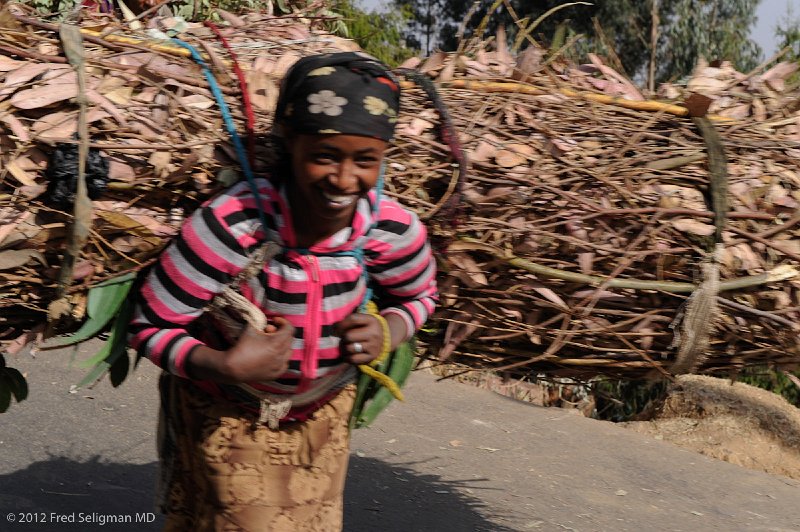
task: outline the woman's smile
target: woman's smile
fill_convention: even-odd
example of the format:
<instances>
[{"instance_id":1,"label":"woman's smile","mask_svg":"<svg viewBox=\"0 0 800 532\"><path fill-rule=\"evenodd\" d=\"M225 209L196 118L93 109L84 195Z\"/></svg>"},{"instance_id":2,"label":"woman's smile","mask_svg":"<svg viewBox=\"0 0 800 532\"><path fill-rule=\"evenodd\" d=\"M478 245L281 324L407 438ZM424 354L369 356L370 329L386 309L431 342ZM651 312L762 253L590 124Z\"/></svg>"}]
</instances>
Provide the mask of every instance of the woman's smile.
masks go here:
<instances>
[{"instance_id":1,"label":"woman's smile","mask_svg":"<svg viewBox=\"0 0 800 532\"><path fill-rule=\"evenodd\" d=\"M377 184L380 174L382 160L388 143L379 139L356 135L318 135L296 134L289 132L287 136L287 147L291 157L292 176L288 183L289 202L292 208L295 230L305 238L315 241L330 236L350 224L359 199L364 196Z\"/></svg>"},{"instance_id":2,"label":"woman's smile","mask_svg":"<svg viewBox=\"0 0 800 532\"><path fill-rule=\"evenodd\" d=\"M360 196L357 194L333 194L323 190L321 193L323 197L327 200L329 206L334 209L340 209L345 208L355 203Z\"/></svg>"}]
</instances>

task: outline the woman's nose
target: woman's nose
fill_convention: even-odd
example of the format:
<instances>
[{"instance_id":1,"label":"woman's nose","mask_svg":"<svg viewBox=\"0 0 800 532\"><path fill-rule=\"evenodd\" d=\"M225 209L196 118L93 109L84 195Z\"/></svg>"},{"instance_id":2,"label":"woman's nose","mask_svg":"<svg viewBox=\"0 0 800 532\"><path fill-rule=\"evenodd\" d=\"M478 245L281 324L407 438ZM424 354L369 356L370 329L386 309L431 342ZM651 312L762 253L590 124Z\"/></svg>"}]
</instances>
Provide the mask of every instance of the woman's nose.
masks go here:
<instances>
[{"instance_id":1,"label":"woman's nose","mask_svg":"<svg viewBox=\"0 0 800 532\"><path fill-rule=\"evenodd\" d=\"M349 190L357 180L355 173L355 166L353 162L348 160L342 160L331 176L331 180L334 185L341 190Z\"/></svg>"}]
</instances>

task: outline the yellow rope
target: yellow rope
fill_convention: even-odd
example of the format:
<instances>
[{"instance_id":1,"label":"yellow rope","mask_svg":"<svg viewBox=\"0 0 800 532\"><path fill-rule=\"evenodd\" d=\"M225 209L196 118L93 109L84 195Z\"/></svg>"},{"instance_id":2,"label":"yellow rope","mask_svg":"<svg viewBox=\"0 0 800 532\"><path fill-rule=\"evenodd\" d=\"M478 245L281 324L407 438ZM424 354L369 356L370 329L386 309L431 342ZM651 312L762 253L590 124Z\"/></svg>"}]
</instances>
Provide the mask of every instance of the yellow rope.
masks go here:
<instances>
[{"instance_id":1,"label":"yellow rope","mask_svg":"<svg viewBox=\"0 0 800 532\"><path fill-rule=\"evenodd\" d=\"M385 361L391 350L391 334L387 320L378 312L377 305L372 301L367 302L367 313L375 317L379 322L381 326L383 334L383 343L380 355L370 363L374 366Z\"/></svg>"},{"instance_id":2,"label":"yellow rope","mask_svg":"<svg viewBox=\"0 0 800 532\"><path fill-rule=\"evenodd\" d=\"M404 401L404 396L400 388L394 380L389 377L389 376L378 371L372 367L366 364L362 364L358 366L359 370L373 378L390 391L395 398L401 401Z\"/></svg>"},{"instance_id":3,"label":"yellow rope","mask_svg":"<svg viewBox=\"0 0 800 532\"><path fill-rule=\"evenodd\" d=\"M358 365L359 370L377 381L391 392L394 397L400 401L404 401L404 396L400 388L392 378L385 374L378 371L373 367L385 361L391 351L391 333L386 319L379 314L377 306L372 300L367 303L367 314L374 316L379 322L383 331L383 343L380 355L368 364L362 364Z\"/></svg>"}]
</instances>

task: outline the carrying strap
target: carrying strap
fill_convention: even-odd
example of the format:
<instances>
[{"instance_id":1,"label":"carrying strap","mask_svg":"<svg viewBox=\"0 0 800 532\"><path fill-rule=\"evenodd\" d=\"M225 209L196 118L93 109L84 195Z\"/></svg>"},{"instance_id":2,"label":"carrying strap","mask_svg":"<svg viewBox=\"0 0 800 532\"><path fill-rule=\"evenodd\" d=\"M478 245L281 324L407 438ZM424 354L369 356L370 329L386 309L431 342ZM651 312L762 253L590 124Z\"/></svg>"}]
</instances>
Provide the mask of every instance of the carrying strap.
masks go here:
<instances>
[{"instance_id":1,"label":"carrying strap","mask_svg":"<svg viewBox=\"0 0 800 532\"><path fill-rule=\"evenodd\" d=\"M208 65L198 52L195 47L177 38L171 40L189 51L192 59L200 66L218 105L227 131L232 142L243 173L254 196L264 232L268 227L266 215L261 204L260 195L250 163L226 102L225 102L223 94L215 77Z\"/></svg>"}]
</instances>

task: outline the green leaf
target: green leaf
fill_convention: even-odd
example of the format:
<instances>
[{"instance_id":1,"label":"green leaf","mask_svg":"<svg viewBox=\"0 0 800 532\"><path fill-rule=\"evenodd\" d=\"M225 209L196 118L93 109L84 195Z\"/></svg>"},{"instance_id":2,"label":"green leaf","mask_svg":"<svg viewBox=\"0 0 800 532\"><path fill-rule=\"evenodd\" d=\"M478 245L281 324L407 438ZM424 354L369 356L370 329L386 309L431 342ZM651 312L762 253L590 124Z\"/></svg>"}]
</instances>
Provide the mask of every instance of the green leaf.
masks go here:
<instances>
[{"instance_id":1,"label":"green leaf","mask_svg":"<svg viewBox=\"0 0 800 532\"><path fill-rule=\"evenodd\" d=\"M18 403L24 400L28 397L28 386L26 380L19 370L12 368L5 368L6 375L10 385L11 392Z\"/></svg>"},{"instance_id":2,"label":"green leaf","mask_svg":"<svg viewBox=\"0 0 800 532\"><path fill-rule=\"evenodd\" d=\"M82 342L94 337L105 328L118 312L119 308L126 299L132 285L133 279L112 283L104 283L96 286L89 290L87 305L87 312L88 318L77 332L69 336L55 339L42 345L41 349L49 349L62 347Z\"/></svg>"},{"instance_id":3,"label":"green leaf","mask_svg":"<svg viewBox=\"0 0 800 532\"><path fill-rule=\"evenodd\" d=\"M95 365L92 369L77 385L78 389L87 386L96 382L103 376L110 366L107 362L102 361Z\"/></svg>"},{"instance_id":4,"label":"green leaf","mask_svg":"<svg viewBox=\"0 0 800 532\"><path fill-rule=\"evenodd\" d=\"M0 413L6 412L10 406L12 394L10 385L7 378L5 371L2 372L4 373L0 373Z\"/></svg>"},{"instance_id":5,"label":"green leaf","mask_svg":"<svg viewBox=\"0 0 800 532\"><path fill-rule=\"evenodd\" d=\"M95 288L108 286L126 283L129 281L134 281L138 273L134 272L131 272L112 278L96 284L90 288Z\"/></svg>"},{"instance_id":6,"label":"green leaf","mask_svg":"<svg viewBox=\"0 0 800 532\"><path fill-rule=\"evenodd\" d=\"M84 367L95 364L91 371L78 383L77 387L83 387L96 381L104 375L106 371L118 363L119 365L112 379L112 385L118 386L128 374L127 366L128 362L127 351L127 335L128 325L132 315L134 304L127 299L120 309L111 331L111 335L97 355L80 364ZM126 367L124 375L121 370L122 362L118 362L122 357L125 361Z\"/></svg>"},{"instance_id":7,"label":"green leaf","mask_svg":"<svg viewBox=\"0 0 800 532\"><path fill-rule=\"evenodd\" d=\"M109 369L109 377L113 387L117 387L123 383L129 373L130 363L127 356L120 356L111 366Z\"/></svg>"},{"instance_id":8,"label":"green leaf","mask_svg":"<svg viewBox=\"0 0 800 532\"><path fill-rule=\"evenodd\" d=\"M101 347L97 353L92 357L79 363L77 367L86 368L92 367L106 359L111 351L111 342L107 340Z\"/></svg>"}]
</instances>

